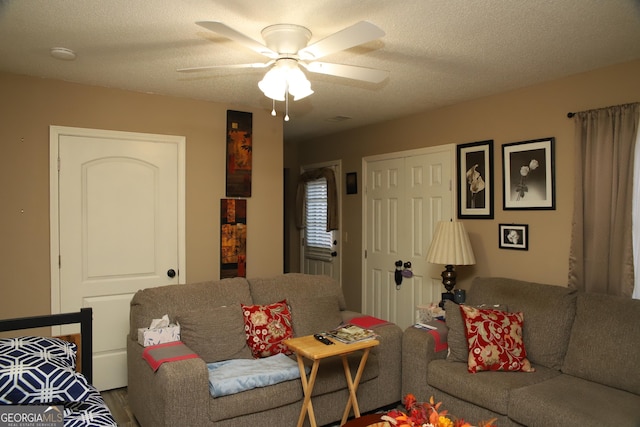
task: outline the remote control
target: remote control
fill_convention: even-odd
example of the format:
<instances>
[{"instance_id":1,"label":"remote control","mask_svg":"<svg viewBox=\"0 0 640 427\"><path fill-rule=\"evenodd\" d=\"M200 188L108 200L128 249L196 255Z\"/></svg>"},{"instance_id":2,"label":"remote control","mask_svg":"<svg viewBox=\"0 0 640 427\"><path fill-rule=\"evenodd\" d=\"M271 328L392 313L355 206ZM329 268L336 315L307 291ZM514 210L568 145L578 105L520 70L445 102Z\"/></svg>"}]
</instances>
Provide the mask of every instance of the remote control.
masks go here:
<instances>
[{"instance_id":1,"label":"remote control","mask_svg":"<svg viewBox=\"0 0 640 427\"><path fill-rule=\"evenodd\" d=\"M334 344L332 341L320 334L314 334L314 338L322 343L326 345L330 345Z\"/></svg>"}]
</instances>

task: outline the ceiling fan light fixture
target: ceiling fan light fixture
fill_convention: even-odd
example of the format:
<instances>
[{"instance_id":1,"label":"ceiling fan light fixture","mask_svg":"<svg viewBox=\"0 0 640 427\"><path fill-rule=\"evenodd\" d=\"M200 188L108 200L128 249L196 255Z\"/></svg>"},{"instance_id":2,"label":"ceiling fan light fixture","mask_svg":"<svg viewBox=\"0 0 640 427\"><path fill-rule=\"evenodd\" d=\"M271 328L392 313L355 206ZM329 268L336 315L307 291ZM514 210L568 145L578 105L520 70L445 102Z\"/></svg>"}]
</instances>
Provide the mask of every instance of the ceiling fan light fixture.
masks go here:
<instances>
[{"instance_id":1,"label":"ceiling fan light fixture","mask_svg":"<svg viewBox=\"0 0 640 427\"><path fill-rule=\"evenodd\" d=\"M288 73L287 83L289 93L294 96L294 101L304 98L314 93L312 89L311 90L311 85L302 71L296 64L295 68L291 68Z\"/></svg>"},{"instance_id":2,"label":"ceiling fan light fixture","mask_svg":"<svg viewBox=\"0 0 640 427\"><path fill-rule=\"evenodd\" d=\"M308 44L312 34L307 28L293 24L275 24L264 28L261 33L266 45L218 21L203 21L195 23L230 40L235 41L256 52L269 58L267 63L258 63L182 68L177 70L182 72L201 71L223 67L232 68L265 68L273 65L258 84L263 94L272 100L272 115L276 116L275 101L285 101L285 121L289 121L288 110L290 95L295 102L314 93L302 67L308 72L322 74L374 83L379 83L388 77L388 72L357 66L319 62L314 61L325 56L373 41L385 35L384 31L368 21L361 21L323 38L310 45Z\"/></svg>"},{"instance_id":3,"label":"ceiling fan light fixture","mask_svg":"<svg viewBox=\"0 0 640 427\"><path fill-rule=\"evenodd\" d=\"M289 93L294 97L294 101L301 99L314 93L308 80L295 59L288 58L284 58L277 61L274 67L267 72L264 77L258 84L261 91L269 98L279 101L284 101L287 93Z\"/></svg>"},{"instance_id":4,"label":"ceiling fan light fixture","mask_svg":"<svg viewBox=\"0 0 640 427\"><path fill-rule=\"evenodd\" d=\"M259 88L267 97L277 101L284 101L287 88L287 82L285 76L280 72L278 68L274 67L266 73L262 80L258 84Z\"/></svg>"}]
</instances>

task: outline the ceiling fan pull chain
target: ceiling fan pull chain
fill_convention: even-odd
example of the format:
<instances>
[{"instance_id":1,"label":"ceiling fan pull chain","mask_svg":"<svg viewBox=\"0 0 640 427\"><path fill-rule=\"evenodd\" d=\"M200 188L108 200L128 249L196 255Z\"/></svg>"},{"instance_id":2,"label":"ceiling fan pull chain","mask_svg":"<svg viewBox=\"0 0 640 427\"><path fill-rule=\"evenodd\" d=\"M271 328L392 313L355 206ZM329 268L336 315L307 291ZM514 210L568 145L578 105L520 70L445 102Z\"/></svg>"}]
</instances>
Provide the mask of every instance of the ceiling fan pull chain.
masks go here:
<instances>
[{"instance_id":1,"label":"ceiling fan pull chain","mask_svg":"<svg viewBox=\"0 0 640 427\"><path fill-rule=\"evenodd\" d=\"M271 114L274 118L276 116L275 103L275 99L272 99L272 110Z\"/></svg>"},{"instance_id":2,"label":"ceiling fan pull chain","mask_svg":"<svg viewBox=\"0 0 640 427\"><path fill-rule=\"evenodd\" d=\"M289 107L289 95L288 88L287 91L285 93L285 115L284 119L285 121L289 121L288 109Z\"/></svg>"}]
</instances>

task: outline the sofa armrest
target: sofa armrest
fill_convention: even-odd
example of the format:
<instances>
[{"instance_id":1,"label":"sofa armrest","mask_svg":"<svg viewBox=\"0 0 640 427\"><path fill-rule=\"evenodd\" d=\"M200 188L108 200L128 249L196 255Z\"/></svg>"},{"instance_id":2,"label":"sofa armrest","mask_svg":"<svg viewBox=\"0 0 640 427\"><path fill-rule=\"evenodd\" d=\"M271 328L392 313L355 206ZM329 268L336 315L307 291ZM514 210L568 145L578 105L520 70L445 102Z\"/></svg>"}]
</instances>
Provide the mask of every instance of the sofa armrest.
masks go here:
<instances>
[{"instance_id":1,"label":"sofa armrest","mask_svg":"<svg viewBox=\"0 0 640 427\"><path fill-rule=\"evenodd\" d=\"M379 392L383 395L387 393L387 396L396 396L399 401L401 396L402 355L401 357L402 339L403 334L401 328L395 324L387 324L375 327L373 329L379 338L381 345L376 347L372 350L377 355L380 366L385 368L380 370L380 384L385 388Z\"/></svg>"},{"instance_id":2,"label":"sofa armrest","mask_svg":"<svg viewBox=\"0 0 640 427\"><path fill-rule=\"evenodd\" d=\"M155 373L142 357L143 347L138 344L136 340L128 338L127 356L128 374L128 393L130 407L142 426L174 426L183 425L196 426L201 425L202 420L209 420L208 408L210 396L208 378L208 372L205 362L199 358L163 363Z\"/></svg>"},{"instance_id":3,"label":"sofa armrest","mask_svg":"<svg viewBox=\"0 0 640 427\"><path fill-rule=\"evenodd\" d=\"M342 320L342 322L347 323L351 321L353 319L364 315L362 313L349 310L344 310L340 312Z\"/></svg>"},{"instance_id":4,"label":"sofa armrest","mask_svg":"<svg viewBox=\"0 0 640 427\"><path fill-rule=\"evenodd\" d=\"M436 340L432 334L428 331L411 326L404 330L402 341L402 396L411 393L415 395L419 401L427 401L429 397L427 394L427 382L428 366L431 361L446 358L447 352L446 348L436 352ZM446 336L442 336L440 344L446 343Z\"/></svg>"}]
</instances>

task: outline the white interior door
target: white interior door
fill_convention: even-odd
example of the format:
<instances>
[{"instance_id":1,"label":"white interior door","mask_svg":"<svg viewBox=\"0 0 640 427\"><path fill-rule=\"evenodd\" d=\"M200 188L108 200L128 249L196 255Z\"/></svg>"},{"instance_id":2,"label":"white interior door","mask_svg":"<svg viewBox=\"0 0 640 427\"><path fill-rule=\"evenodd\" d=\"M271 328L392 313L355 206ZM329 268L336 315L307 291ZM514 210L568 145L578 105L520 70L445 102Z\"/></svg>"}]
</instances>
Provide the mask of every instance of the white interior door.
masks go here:
<instances>
[{"instance_id":1,"label":"white interior door","mask_svg":"<svg viewBox=\"0 0 640 427\"><path fill-rule=\"evenodd\" d=\"M425 258L437 221L450 219L453 211L452 171L454 167L453 147L445 146L432 149L365 158L363 168L366 178L364 235L365 241L364 280L362 292L363 298L363 310L368 314L394 322L404 329L415 322L415 306L439 301L442 290L438 267L428 264ZM397 285L395 279L396 261L404 263L411 262L412 278L403 277L401 285Z\"/></svg>"},{"instance_id":2,"label":"white interior door","mask_svg":"<svg viewBox=\"0 0 640 427\"><path fill-rule=\"evenodd\" d=\"M100 390L122 387L127 385L126 360L126 337L129 327L129 302L138 289L185 282L184 259L184 196L183 185L184 138L180 137L68 128L52 127L51 146L58 154L55 192L58 203L56 216L57 246L52 248L52 285L52 312L71 312L87 306L93 307L93 347L94 385ZM70 328L62 333L75 332Z\"/></svg>"}]
</instances>

